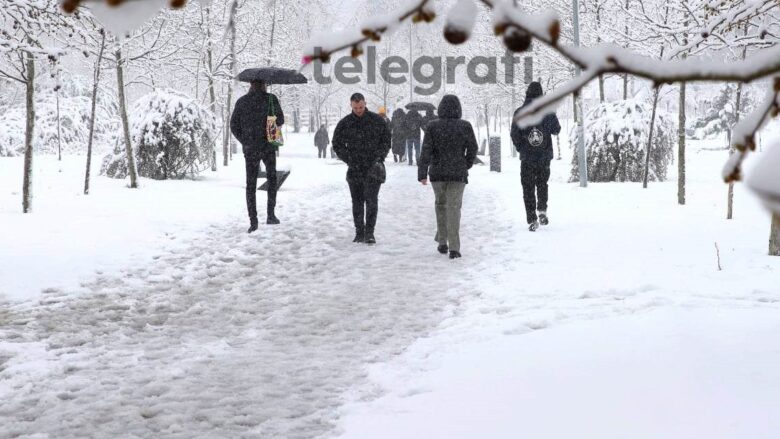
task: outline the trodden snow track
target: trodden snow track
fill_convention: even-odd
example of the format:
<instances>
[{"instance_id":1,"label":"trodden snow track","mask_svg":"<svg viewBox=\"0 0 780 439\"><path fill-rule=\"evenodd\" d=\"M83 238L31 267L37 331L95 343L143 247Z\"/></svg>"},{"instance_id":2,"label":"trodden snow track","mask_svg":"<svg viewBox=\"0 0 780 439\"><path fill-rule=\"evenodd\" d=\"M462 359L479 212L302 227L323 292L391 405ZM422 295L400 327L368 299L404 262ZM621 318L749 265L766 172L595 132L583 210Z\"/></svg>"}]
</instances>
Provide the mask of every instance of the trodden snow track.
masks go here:
<instances>
[{"instance_id":1,"label":"trodden snow track","mask_svg":"<svg viewBox=\"0 0 780 439\"><path fill-rule=\"evenodd\" d=\"M48 289L39 302L8 306L0 317L0 437L42 434L54 437L314 437L333 429L335 408L343 401L344 393L365 381L365 364L388 359L428 332L455 309L460 301L477 294L468 270L480 268L464 242L464 259L455 262L437 254L432 236L434 226L432 192L415 187L411 174L417 169L394 166L380 196L380 214L376 247L351 243L352 229L346 183L324 185L292 199L280 193L280 226L263 226L254 235L246 235L243 216L203 230L202 239L156 257L149 265L91 279L87 285L91 293L76 295ZM496 208L496 200L488 194L468 194L464 212L464 234L475 234Z\"/></svg>"}]
</instances>

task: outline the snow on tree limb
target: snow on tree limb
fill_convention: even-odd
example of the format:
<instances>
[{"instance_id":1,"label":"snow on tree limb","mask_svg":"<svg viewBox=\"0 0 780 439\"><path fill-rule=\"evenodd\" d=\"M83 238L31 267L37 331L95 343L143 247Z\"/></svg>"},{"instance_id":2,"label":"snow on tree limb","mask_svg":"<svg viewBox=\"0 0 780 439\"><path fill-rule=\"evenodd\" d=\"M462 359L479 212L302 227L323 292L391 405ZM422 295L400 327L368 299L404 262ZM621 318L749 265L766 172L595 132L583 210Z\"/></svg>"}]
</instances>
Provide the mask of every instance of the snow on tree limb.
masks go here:
<instances>
[{"instance_id":1,"label":"snow on tree limb","mask_svg":"<svg viewBox=\"0 0 780 439\"><path fill-rule=\"evenodd\" d=\"M394 11L382 16L377 17L362 23L360 31L353 30L344 32L313 35L309 43L304 47L303 64L308 64L315 60L327 62L332 54L350 48L353 57L358 57L363 53L361 45L369 41L377 41L381 40L382 35L394 29L410 17L414 23L422 21L429 22L434 20L436 15L433 9L431 0L410 0Z\"/></svg>"}]
</instances>

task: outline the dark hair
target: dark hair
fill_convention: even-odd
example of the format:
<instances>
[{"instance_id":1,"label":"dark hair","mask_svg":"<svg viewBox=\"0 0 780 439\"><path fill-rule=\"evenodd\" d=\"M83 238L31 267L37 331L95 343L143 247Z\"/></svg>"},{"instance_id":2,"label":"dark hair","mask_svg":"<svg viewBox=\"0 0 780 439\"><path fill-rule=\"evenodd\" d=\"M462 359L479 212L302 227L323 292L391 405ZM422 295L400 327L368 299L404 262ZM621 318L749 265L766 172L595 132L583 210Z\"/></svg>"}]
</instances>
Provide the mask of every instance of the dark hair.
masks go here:
<instances>
[{"instance_id":1,"label":"dark hair","mask_svg":"<svg viewBox=\"0 0 780 439\"><path fill-rule=\"evenodd\" d=\"M350 97L350 101L353 102L360 102L365 101L365 97L360 93L355 93Z\"/></svg>"},{"instance_id":2,"label":"dark hair","mask_svg":"<svg viewBox=\"0 0 780 439\"><path fill-rule=\"evenodd\" d=\"M268 92L267 91L267 86L265 82L261 81L254 81L256 82L251 82L250 89L252 91Z\"/></svg>"}]
</instances>

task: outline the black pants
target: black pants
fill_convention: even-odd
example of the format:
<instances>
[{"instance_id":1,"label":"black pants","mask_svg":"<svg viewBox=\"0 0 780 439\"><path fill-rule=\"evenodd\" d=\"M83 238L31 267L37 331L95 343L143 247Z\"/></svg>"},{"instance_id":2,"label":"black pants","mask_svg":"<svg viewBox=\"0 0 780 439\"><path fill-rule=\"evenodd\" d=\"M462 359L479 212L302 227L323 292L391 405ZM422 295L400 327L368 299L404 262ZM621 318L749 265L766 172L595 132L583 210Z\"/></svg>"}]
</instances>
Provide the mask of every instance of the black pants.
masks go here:
<instances>
[{"instance_id":1,"label":"black pants","mask_svg":"<svg viewBox=\"0 0 780 439\"><path fill-rule=\"evenodd\" d=\"M546 211L548 200L548 181L550 177L550 162L535 163L526 160L521 162L521 181L528 225L538 220L537 211Z\"/></svg>"},{"instance_id":2,"label":"black pants","mask_svg":"<svg viewBox=\"0 0 780 439\"><path fill-rule=\"evenodd\" d=\"M276 203L277 188L276 155L275 150L264 153L257 152L244 154L246 166L246 197L247 209L250 220L257 220L256 200L257 184L259 165L261 159L265 166L268 181L267 202L267 215L273 215Z\"/></svg>"},{"instance_id":3,"label":"black pants","mask_svg":"<svg viewBox=\"0 0 780 439\"><path fill-rule=\"evenodd\" d=\"M327 146L318 146L318 158L326 158Z\"/></svg>"},{"instance_id":4,"label":"black pants","mask_svg":"<svg viewBox=\"0 0 780 439\"><path fill-rule=\"evenodd\" d=\"M378 212L378 196L381 184L375 180L363 176L348 179L352 202L353 217L356 230L360 232L374 233Z\"/></svg>"}]
</instances>

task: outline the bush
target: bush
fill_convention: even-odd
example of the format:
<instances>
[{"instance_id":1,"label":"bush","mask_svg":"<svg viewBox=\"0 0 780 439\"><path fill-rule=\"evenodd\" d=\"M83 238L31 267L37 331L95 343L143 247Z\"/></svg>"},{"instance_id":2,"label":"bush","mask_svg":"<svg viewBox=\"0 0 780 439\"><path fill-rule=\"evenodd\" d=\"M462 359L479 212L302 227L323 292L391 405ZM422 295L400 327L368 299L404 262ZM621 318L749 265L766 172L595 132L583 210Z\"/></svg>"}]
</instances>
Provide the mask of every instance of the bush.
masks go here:
<instances>
[{"instance_id":1,"label":"bush","mask_svg":"<svg viewBox=\"0 0 780 439\"><path fill-rule=\"evenodd\" d=\"M693 121L689 126L687 131L688 135L695 139L706 139L713 138L726 132L730 137L730 131L737 121L736 100L737 85L733 84L725 84L719 90L705 114ZM740 105L740 113L744 115L750 112L755 105L754 100L749 92L748 87L743 86Z\"/></svg>"},{"instance_id":2,"label":"bush","mask_svg":"<svg viewBox=\"0 0 780 439\"><path fill-rule=\"evenodd\" d=\"M155 91L140 98L133 106L130 116L130 134L136 157L138 175L158 180L192 178L199 174L208 164L209 155L215 139L216 123L213 114L193 100L172 91ZM104 156L101 174L115 178L125 178L128 174L128 169L123 139L120 135L113 153Z\"/></svg>"},{"instance_id":3,"label":"bush","mask_svg":"<svg viewBox=\"0 0 780 439\"><path fill-rule=\"evenodd\" d=\"M652 106L634 99L600 104L586 115L585 143L587 155L588 180L594 182L630 181L638 182L643 180ZM658 107L656 114L653 142L650 158L650 166L649 179L653 181L665 181L668 166L672 160L675 136L675 125L667 114ZM579 181L579 163L576 149L578 134L575 125L570 132L571 146L575 152L572 161L571 182Z\"/></svg>"}]
</instances>

